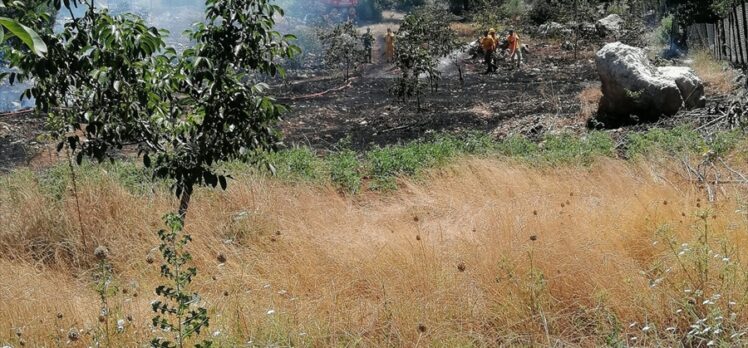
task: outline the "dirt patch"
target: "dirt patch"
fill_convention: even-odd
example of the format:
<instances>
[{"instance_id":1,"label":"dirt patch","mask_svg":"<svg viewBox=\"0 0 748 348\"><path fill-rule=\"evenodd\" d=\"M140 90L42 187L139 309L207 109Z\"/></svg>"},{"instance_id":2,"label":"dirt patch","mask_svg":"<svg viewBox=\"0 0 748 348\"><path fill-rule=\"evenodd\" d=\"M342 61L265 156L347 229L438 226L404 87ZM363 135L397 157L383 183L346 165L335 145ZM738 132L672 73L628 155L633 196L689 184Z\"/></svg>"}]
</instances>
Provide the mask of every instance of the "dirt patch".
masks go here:
<instances>
[{"instance_id":1,"label":"dirt patch","mask_svg":"<svg viewBox=\"0 0 748 348\"><path fill-rule=\"evenodd\" d=\"M45 146L43 138L44 134L44 119L36 116L32 111L23 111L19 112L0 115L0 172L6 172L20 165L27 165L33 157L37 155Z\"/></svg>"}]
</instances>

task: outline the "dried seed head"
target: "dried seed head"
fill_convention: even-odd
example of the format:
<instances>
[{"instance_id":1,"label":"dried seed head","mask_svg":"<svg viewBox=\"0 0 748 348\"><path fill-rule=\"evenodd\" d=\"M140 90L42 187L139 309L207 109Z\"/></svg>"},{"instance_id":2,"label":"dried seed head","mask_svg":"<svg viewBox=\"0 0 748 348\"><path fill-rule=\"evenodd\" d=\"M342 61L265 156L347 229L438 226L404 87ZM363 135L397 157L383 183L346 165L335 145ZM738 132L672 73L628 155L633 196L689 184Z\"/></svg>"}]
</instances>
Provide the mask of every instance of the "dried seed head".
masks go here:
<instances>
[{"instance_id":1,"label":"dried seed head","mask_svg":"<svg viewBox=\"0 0 748 348\"><path fill-rule=\"evenodd\" d=\"M531 235L530 237L530 241L534 241L533 242L537 240L538 239L537 235Z\"/></svg>"},{"instance_id":2,"label":"dried seed head","mask_svg":"<svg viewBox=\"0 0 748 348\"><path fill-rule=\"evenodd\" d=\"M701 206L700 202L699 204L698 202L696 205L697 208L700 208Z\"/></svg>"},{"instance_id":3,"label":"dried seed head","mask_svg":"<svg viewBox=\"0 0 748 348\"><path fill-rule=\"evenodd\" d=\"M683 211L681 214L682 217L685 217L686 215L685 211L684 213Z\"/></svg>"},{"instance_id":4,"label":"dried seed head","mask_svg":"<svg viewBox=\"0 0 748 348\"><path fill-rule=\"evenodd\" d=\"M25 346L26 344L26 343L25 339L21 338L18 342L20 346Z\"/></svg>"},{"instance_id":5,"label":"dried seed head","mask_svg":"<svg viewBox=\"0 0 748 348\"><path fill-rule=\"evenodd\" d=\"M56 314L56 318L58 319L62 319L63 318L63 314L59 312Z\"/></svg>"},{"instance_id":6,"label":"dried seed head","mask_svg":"<svg viewBox=\"0 0 748 348\"><path fill-rule=\"evenodd\" d=\"M219 253L217 256L217 261L220 263L226 263L227 259L225 255L223 253Z\"/></svg>"},{"instance_id":7,"label":"dried seed head","mask_svg":"<svg viewBox=\"0 0 748 348\"><path fill-rule=\"evenodd\" d=\"M418 216L414 216L413 219L414 222L418 222L419 221L419 217Z\"/></svg>"},{"instance_id":8,"label":"dried seed head","mask_svg":"<svg viewBox=\"0 0 748 348\"><path fill-rule=\"evenodd\" d=\"M570 194L570 197L573 197L574 195L574 194L572 191Z\"/></svg>"},{"instance_id":9,"label":"dried seed head","mask_svg":"<svg viewBox=\"0 0 748 348\"><path fill-rule=\"evenodd\" d=\"M224 291L223 294L226 298L227 297L229 296L229 292L228 291Z\"/></svg>"},{"instance_id":10,"label":"dried seed head","mask_svg":"<svg viewBox=\"0 0 748 348\"><path fill-rule=\"evenodd\" d=\"M128 314L126 317L127 321L132 322L133 320L133 319L132 315Z\"/></svg>"},{"instance_id":11,"label":"dried seed head","mask_svg":"<svg viewBox=\"0 0 748 348\"><path fill-rule=\"evenodd\" d=\"M74 328L71 328L68 333L68 339L73 342L77 341L80 337L79 331Z\"/></svg>"},{"instance_id":12,"label":"dried seed head","mask_svg":"<svg viewBox=\"0 0 748 348\"><path fill-rule=\"evenodd\" d=\"M275 234L278 236L280 236L282 234L280 230L278 230L278 232L277 230Z\"/></svg>"},{"instance_id":13,"label":"dried seed head","mask_svg":"<svg viewBox=\"0 0 748 348\"><path fill-rule=\"evenodd\" d=\"M153 255L152 254L148 254L145 261L149 264L153 264L155 261L155 259Z\"/></svg>"},{"instance_id":14,"label":"dried seed head","mask_svg":"<svg viewBox=\"0 0 748 348\"><path fill-rule=\"evenodd\" d=\"M100 315L98 318L99 322L103 323L104 322L106 321L106 316L104 315Z\"/></svg>"},{"instance_id":15,"label":"dried seed head","mask_svg":"<svg viewBox=\"0 0 748 348\"><path fill-rule=\"evenodd\" d=\"M109 253L108 249L104 246L99 246L95 248L94 252L94 256L95 256L97 260L102 261L107 259L109 255Z\"/></svg>"},{"instance_id":16,"label":"dried seed head","mask_svg":"<svg viewBox=\"0 0 748 348\"><path fill-rule=\"evenodd\" d=\"M15 333L15 334L17 337L21 337L22 336L22 332L21 328L16 328Z\"/></svg>"},{"instance_id":17,"label":"dried seed head","mask_svg":"<svg viewBox=\"0 0 748 348\"><path fill-rule=\"evenodd\" d=\"M561 203L561 207L564 208L565 206L565 204L563 203Z\"/></svg>"},{"instance_id":18,"label":"dried seed head","mask_svg":"<svg viewBox=\"0 0 748 348\"><path fill-rule=\"evenodd\" d=\"M421 236L420 235L416 235L416 240L419 241L421 240Z\"/></svg>"},{"instance_id":19,"label":"dried seed head","mask_svg":"<svg viewBox=\"0 0 748 348\"><path fill-rule=\"evenodd\" d=\"M427 331L427 327L423 323L419 323L417 327L418 332L421 333L425 333Z\"/></svg>"},{"instance_id":20,"label":"dried seed head","mask_svg":"<svg viewBox=\"0 0 748 348\"><path fill-rule=\"evenodd\" d=\"M666 199L664 202L663 200L663 205L668 205L668 201Z\"/></svg>"},{"instance_id":21,"label":"dried seed head","mask_svg":"<svg viewBox=\"0 0 748 348\"><path fill-rule=\"evenodd\" d=\"M278 240L274 237L271 237L270 240L271 242L275 242Z\"/></svg>"},{"instance_id":22,"label":"dried seed head","mask_svg":"<svg viewBox=\"0 0 748 348\"><path fill-rule=\"evenodd\" d=\"M537 210L533 210L533 215L537 216L538 215L538 211Z\"/></svg>"},{"instance_id":23,"label":"dried seed head","mask_svg":"<svg viewBox=\"0 0 748 348\"><path fill-rule=\"evenodd\" d=\"M458 263L457 268L459 272L464 272L466 270L466 266L463 262L459 262L461 263Z\"/></svg>"}]
</instances>

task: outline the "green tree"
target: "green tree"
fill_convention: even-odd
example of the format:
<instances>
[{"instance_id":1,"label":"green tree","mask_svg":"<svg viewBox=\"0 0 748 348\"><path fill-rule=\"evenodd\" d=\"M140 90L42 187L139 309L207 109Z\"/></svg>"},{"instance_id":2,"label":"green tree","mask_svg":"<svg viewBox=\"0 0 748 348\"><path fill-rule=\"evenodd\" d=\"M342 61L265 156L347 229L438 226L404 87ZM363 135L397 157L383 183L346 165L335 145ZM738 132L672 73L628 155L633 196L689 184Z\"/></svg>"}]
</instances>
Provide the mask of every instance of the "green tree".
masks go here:
<instances>
[{"instance_id":1,"label":"green tree","mask_svg":"<svg viewBox=\"0 0 748 348\"><path fill-rule=\"evenodd\" d=\"M396 64L401 71L401 76L397 79L393 92L404 101L415 96L417 100L418 109L421 109L420 98L426 86L421 77L426 76L432 91L437 92L441 72L437 69L439 58L446 57L462 46L450 26L450 12L438 7L429 6L419 8L406 16L397 33L396 48Z\"/></svg>"},{"instance_id":2,"label":"green tree","mask_svg":"<svg viewBox=\"0 0 748 348\"><path fill-rule=\"evenodd\" d=\"M54 20L54 14L57 11L50 11L49 0L17 1L13 1L6 5L4 1L0 0L0 43L4 43L0 49L6 53L12 45L18 47L17 43L21 44L39 56L46 53L47 49L46 45L37 32L51 31Z\"/></svg>"},{"instance_id":3,"label":"green tree","mask_svg":"<svg viewBox=\"0 0 748 348\"><path fill-rule=\"evenodd\" d=\"M50 51L46 57L36 57L15 49L12 64L23 72L14 74L23 79L34 77L36 84L24 94L36 98L38 110L49 115L49 124L63 140L57 148L69 147L79 162L86 157L102 160L112 157L115 151L129 144L138 146L146 167L152 168L155 177L172 180L175 194L181 199L179 216L185 217L194 187L198 185L227 187L227 177L216 169L218 163L235 159L250 159L255 151L274 148L278 134L273 128L285 108L267 94L268 86L255 80L263 76L284 76L285 72L276 60L298 54L298 48L288 43L292 36L284 36L273 30L276 15L282 15L284 11L269 0L234 1L206 0L206 19L191 31L190 36L195 45L181 53L164 45L162 31L147 27L141 19L132 15L112 16L104 9L95 9L93 1L88 0L85 15L66 23L61 33L42 35Z\"/></svg>"},{"instance_id":4,"label":"green tree","mask_svg":"<svg viewBox=\"0 0 748 348\"><path fill-rule=\"evenodd\" d=\"M330 67L342 69L346 80L348 80L351 70L355 70L363 61L364 53L364 49L361 38L353 22L349 21L337 25L330 31L321 31L320 35L320 39L325 49L325 63Z\"/></svg>"},{"instance_id":5,"label":"green tree","mask_svg":"<svg viewBox=\"0 0 748 348\"><path fill-rule=\"evenodd\" d=\"M190 256L182 250L189 238L182 230L194 188L200 185L227 188L228 176L217 168L221 163L237 159L253 161L258 152L274 148L279 138L275 126L285 108L268 94L268 85L257 81L262 78L286 75L279 62L298 53L298 48L288 43L294 36L282 35L273 29L276 18L283 15L283 10L268 0L206 0L205 21L195 25L189 35L195 46L182 52L165 46L163 38L166 33L145 24L141 18L133 15L112 16L106 10L95 7L94 0L84 0L79 4L87 7L84 14L67 22L59 33L47 31L38 34L49 50L42 56L12 46L10 50L11 80L33 80L34 84L23 96L36 98L38 112L48 115L48 125L60 139L57 149L73 155L79 163L85 158L115 160L117 151L128 145L137 146L145 167L150 168L154 177L170 181L175 194L180 200L179 211L167 219L168 231L160 233L165 261L162 272L172 285L159 287L156 292L171 304L153 308L162 315L173 316L174 323L159 315L155 320L160 327L179 328L172 332L177 341L154 340L153 345L160 347L181 347L184 339L207 325L206 312L184 301L188 293L186 287L197 271L186 266ZM73 15L72 3L56 1L56 9L65 8Z\"/></svg>"}]
</instances>

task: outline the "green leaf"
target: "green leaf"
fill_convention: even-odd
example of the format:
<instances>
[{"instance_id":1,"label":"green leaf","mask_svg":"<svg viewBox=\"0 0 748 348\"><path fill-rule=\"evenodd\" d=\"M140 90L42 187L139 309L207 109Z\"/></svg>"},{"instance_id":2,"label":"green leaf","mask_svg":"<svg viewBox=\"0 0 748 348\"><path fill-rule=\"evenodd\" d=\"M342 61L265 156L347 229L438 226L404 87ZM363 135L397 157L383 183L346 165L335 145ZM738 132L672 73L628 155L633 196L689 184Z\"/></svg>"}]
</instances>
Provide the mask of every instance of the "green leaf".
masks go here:
<instances>
[{"instance_id":1,"label":"green leaf","mask_svg":"<svg viewBox=\"0 0 748 348\"><path fill-rule=\"evenodd\" d=\"M33 52L39 56L42 56L47 53L47 46L36 32L12 19L4 17L0 17L0 26L4 27L13 36L17 37Z\"/></svg>"}]
</instances>

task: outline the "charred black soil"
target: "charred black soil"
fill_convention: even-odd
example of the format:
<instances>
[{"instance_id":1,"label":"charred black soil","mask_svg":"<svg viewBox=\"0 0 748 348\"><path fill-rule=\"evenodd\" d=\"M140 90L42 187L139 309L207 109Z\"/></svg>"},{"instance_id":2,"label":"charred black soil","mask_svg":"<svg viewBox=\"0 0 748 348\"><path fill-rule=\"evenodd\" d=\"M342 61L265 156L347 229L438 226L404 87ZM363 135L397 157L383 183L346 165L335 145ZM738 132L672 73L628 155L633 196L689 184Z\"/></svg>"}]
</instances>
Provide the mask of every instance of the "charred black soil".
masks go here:
<instances>
[{"instance_id":1,"label":"charred black soil","mask_svg":"<svg viewBox=\"0 0 748 348\"><path fill-rule=\"evenodd\" d=\"M451 63L447 64L437 92L425 90L421 100L422 109L418 110L416 98L406 101L399 100L390 93L398 72L392 65L370 65L348 81L341 78L317 78L295 79L279 87L281 99L292 108L282 124L287 144L301 144L323 149L334 147L341 139L348 139L354 149L365 149L374 145L386 145L409 141L433 132L453 132L476 131L489 132L499 136L515 133L534 135L560 127L572 128L580 131L584 129L584 120L579 120L580 104L578 96L582 90L597 83L597 76L592 59L572 60L567 52L555 51L547 46L528 56L523 69L515 69L505 62L497 74L484 74L485 66L478 60L467 59L461 62L463 72L461 81L457 66Z\"/></svg>"}]
</instances>

